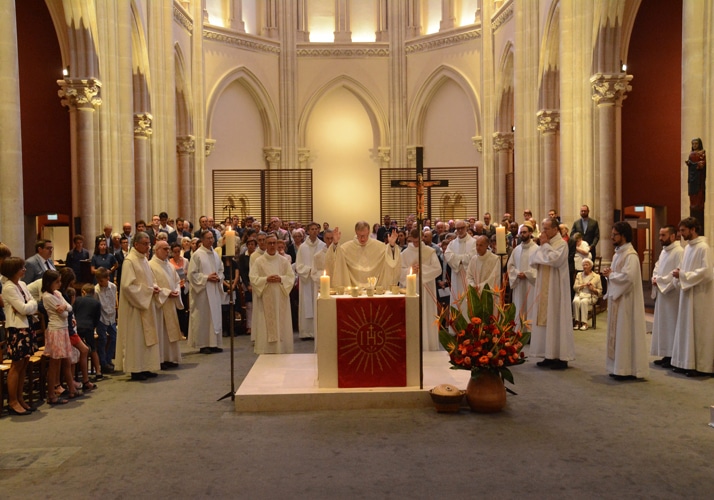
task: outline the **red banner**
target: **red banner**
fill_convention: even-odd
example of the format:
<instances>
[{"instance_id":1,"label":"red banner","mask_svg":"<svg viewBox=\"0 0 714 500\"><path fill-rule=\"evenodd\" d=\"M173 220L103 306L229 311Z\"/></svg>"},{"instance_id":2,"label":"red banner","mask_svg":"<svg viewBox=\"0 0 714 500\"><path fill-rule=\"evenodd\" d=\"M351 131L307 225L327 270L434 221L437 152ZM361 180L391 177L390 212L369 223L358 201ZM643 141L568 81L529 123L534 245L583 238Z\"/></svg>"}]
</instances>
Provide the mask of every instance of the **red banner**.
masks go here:
<instances>
[{"instance_id":1,"label":"red banner","mask_svg":"<svg viewBox=\"0 0 714 500\"><path fill-rule=\"evenodd\" d=\"M404 297L381 297L379 298L338 298L336 306L337 324L338 387L343 388L370 387L406 387L406 332L405 301Z\"/></svg>"}]
</instances>

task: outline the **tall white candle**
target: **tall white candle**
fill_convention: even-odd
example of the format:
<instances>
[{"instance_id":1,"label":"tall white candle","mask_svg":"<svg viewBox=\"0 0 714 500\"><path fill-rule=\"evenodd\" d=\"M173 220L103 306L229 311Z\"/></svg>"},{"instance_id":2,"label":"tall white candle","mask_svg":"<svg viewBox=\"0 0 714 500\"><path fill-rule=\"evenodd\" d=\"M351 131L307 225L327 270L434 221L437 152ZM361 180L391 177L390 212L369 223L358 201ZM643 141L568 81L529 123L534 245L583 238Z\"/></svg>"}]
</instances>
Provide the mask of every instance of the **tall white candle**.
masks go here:
<instances>
[{"instance_id":1,"label":"tall white candle","mask_svg":"<svg viewBox=\"0 0 714 500\"><path fill-rule=\"evenodd\" d=\"M497 226L496 229L496 254L507 254L506 239L506 230L504 226Z\"/></svg>"},{"instance_id":2,"label":"tall white candle","mask_svg":"<svg viewBox=\"0 0 714 500\"><path fill-rule=\"evenodd\" d=\"M235 255L236 239L236 235L234 230L229 225L225 232L225 242L226 250L225 255L228 257L234 257Z\"/></svg>"},{"instance_id":3,"label":"tall white candle","mask_svg":"<svg viewBox=\"0 0 714 500\"><path fill-rule=\"evenodd\" d=\"M327 275L325 270L320 278L320 294L321 298L330 298L330 276Z\"/></svg>"},{"instance_id":4,"label":"tall white candle","mask_svg":"<svg viewBox=\"0 0 714 500\"><path fill-rule=\"evenodd\" d=\"M410 273L407 277L406 296L413 297L417 295L416 291L417 289L417 275L413 273L412 268L410 268Z\"/></svg>"}]
</instances>

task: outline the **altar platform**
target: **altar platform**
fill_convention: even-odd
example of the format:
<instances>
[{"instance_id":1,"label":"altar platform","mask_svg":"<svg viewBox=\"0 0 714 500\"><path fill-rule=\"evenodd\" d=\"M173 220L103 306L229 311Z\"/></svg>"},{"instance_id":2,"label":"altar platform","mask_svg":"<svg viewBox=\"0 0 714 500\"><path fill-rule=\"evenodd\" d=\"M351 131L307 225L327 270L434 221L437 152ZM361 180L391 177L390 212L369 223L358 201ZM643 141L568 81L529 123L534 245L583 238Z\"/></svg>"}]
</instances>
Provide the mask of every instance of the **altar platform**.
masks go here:
<instances>
[{"instance_id":1,"label":"altar platform","mask_svg":"<svg viewBox=\"0 0 714 500\"><path fill-rule=\"evenodd\" d=\"M432 406L429 390L435 386L448 383L462 389L466 388L470 372L466 370L451 370L446 351L424 352L424 375L423 390L416 386L380 388L320 388L318 384L317 354L304 354L260 355L235 394L235 408L237 412L273 412L364 409L419 408Z\"/></svg>"}]
</instances>

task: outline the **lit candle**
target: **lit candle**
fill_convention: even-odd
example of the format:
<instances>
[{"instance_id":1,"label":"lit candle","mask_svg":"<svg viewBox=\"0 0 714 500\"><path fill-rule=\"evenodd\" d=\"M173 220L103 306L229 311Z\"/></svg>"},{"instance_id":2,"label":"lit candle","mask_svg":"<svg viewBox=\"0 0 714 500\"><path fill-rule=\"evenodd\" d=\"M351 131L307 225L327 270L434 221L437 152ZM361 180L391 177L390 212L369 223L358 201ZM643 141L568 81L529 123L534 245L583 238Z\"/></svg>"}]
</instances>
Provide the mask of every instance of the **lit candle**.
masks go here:
<instances>
[{"instance_id":1,"label":"lit candle","mask_svg":"<svg viewBox=\"0 0 714 500\"><path fill-rule=\"evenodd\" d=\"M410 267L410 272L407 277L406 296L413 297L417 295L416 291L417 289L417 276L413 273L413 269Z\"/></svg>"},{"instance_id":2,"label":"lit candle","mask_svg":"<svg viewBox=\"0 0 714 500\"><path fill-rule=\"evenodd\" d=\"M226 251L225 255L228 257L234 257L235 255L236 239L236 235L234 229L233 231L230 225L225 232L225 241Z\"/></svg>"},{"instance_id":3,"label":"lit candle","mask_svg":"<svg viewBox=\"0 0 714 500\"><path fill-rule=\"evenodd\" d=\"M325 270L320 278L320 296L323 298L330 298L330 276L327 275Z\"/></svg>"},{"instance_id":4,"label":"lit candle","mask_svg":"<svg viewBox=\"0 0 714 500\"><path fill-rule=\"evenodd\" d=\"M507 254L506 245L506 230L504 226L499 225L496 229L496 254Z\"/></svg>"}]
</instances>

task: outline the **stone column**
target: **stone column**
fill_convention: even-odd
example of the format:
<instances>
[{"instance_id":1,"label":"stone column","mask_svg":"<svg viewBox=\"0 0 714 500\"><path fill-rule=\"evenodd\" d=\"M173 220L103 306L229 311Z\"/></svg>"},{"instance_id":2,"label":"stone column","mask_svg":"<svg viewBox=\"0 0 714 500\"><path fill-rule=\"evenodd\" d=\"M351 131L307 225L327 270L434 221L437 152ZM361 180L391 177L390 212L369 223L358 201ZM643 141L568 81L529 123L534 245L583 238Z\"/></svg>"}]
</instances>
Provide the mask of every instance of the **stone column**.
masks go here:
<instances>
[{"instance_id":1,"label":"stone column","mask_svg":"<svg viewBox=\"0 0 714 500\"><path fill-rule=\"evenodd\" d=\"M542 171L544 175L544 187L542 200L546 210L554 208L559 210L559 181L558 148L559 136L560 114L558 110L541 110L537 113L538 123L537 129L541 134L541 149L543 153L543 162Z\"/></svg>"},{"instance_id":2,"label":"stone column","mask_svg":"<svg viewBox=\"0 0 714 500\"><path fill-rule=\"evenodd\" d=\"M0 4L0 67L4 68L0 75L0 93L3 97L0 104L0 184L2 191L0 198L0 240L10 248L14 255L23 256L25 251L24 239L24 218L18 214L23 212L24 201L23 194L23 178L19 78L15 5L14 0Z\"/></svg>"},{"instance_id":3,"label":"stone column","mask_svg":"<svg viewBox=\"0 0 714 500\"><path fill-rule=\"evenodd\" d=\"M308 11L307 0L295 0L297 13L296 16L297 25L296 34L296 42L309 42L308 19Z\"/></svg>"},{"instance_id":4,"label":"stone column","mask_svg":"<svg viewBox=\"0 0 714 500\"><path fill-rule=\"evenodd\" d=\"M442 8L442 17L440 21L440 31L451 29L455 27L455 21L456 23L454 0L441 0Z\"/></svg>"},{"instance_id":5,"label":"stone column","mask_svg":"<svg viewBox=\"0 0 714 500\"><path fill-rule=\"evenodd\" d=\"M69 79L56 81L60 87L58 93L62 105L68 107L70 112L72 172L73 217L79 217L81 224L81 231L89 237L100 232L96 218L97 211L95 153L94 149L95 139L95 110L102 102L99 96L101 84L97 79L89 78L87 79Z\"/></svg>"},{"instance_id":6,"label":"stone column","mask_svg":"<svg viewBox=\"0 0 714 500\"><path fill-rule=\"evenodd\" d=\"M196 144L195 137L190 135L176 137L176 148L179 180L179 214L186 214L192 213L194 205L192 174L192 161L195 155L195 150Z\"/></svg>"},{"instance_id":7,"label":"stone column","mask_svg":"<svg viewBox=\"0 0 714 500\"><path fill-rule=\"evenodd\" d=\"M134 165L135 193L135 204L134 208L137 218L146 218L150 212L149 200L150 198L149 185L150 185L148 169L151 164L150 139L152 132L152 116L148 113L140 113L134 115Z\"/></svg>"},{"instance_id":8,"label":"stone column","mask_svg":"<svg viewBox=\"0 0 714 500\"><path fill-rule=\"evenodd\" d=\"M277 39L279 35L277 19L278 21L278 12L279 8L277 4L279 0L265 0L265 25L263 28L263 35L272 39Z\"/></svg>"},{"instance_id":9,"label":"stone column","mask_svg":"<svg viewBox=\"0 0 714 500\"><path fill-rule=\"evenodd\" d=\"M420 0L406 0L407 4L406 23L406 38L409 39L417 37L421 34L421 29L420 22L421 18L420 11ZM390 4L399 3L397 2L390 2ZM395 19L392 15L391 19Z\"/></svg>"},{"instance_id":10,"label":"stone column","mask_svg":"<svg viewBox=\"0 0 714 500\"><path fill-rule=\"evenodd\" d=\"M351 42L350 11L350 0L335 0L335 22L334 43L347 43Z\"/></svg>"},{"instance_id":11,"label":"stone column","mask_svg":"<svg viewBox=\"0 0 714 500\"><path fill-rule=\"evenodd\" d=\"M621 105L627 91L631 90L630 82L633 76L622 73L614 74L603 74L597 73L590 78L593 93L592 98L597 106L597 120L599 127L597 179L599 179L599 212L600 242L596 254L602 256L604 262L610 262L613 255L613 247L610 239L614 210L620 208L621 198L617 188L617 182L620 177L621 158L619 129Z\"/></svg>"},{"instance_id":12,"label":"stone column","mask_svg":"<svg viewBox=\"0 0 714 500\"><path fill-rule=\"evenodd\" d=\"M494 206L499 207L503 207L507 210L513 210L514 207L510 207L506 196L507 192L506 175L513 172L513 166L514 134L510 132L497 132L493 134L493 148L495 155L494 161L495 189L493 200ZM485 207L484 212L489 209Z\"/></svg>"},{"instance_id":13,"label":"stone column","mask_svg":"<svg viewBox=\"0 0 714 500\"><path fill-rule=\"evenodd\" d=\"M388 41L388 32L389 28L388 15L388 9L387 0L377 0L377 21L376 38L376 42L384 42Z\"/></svg>"},{"instance_id":14,"label":"stone column","mask_svg":"<svg viewBox=\"0 0 714 500\"><path fill-rule=\"evenodd\" d=\"M227 12L228 16L228 26L232 29L239 32L244 33L245 31L245 24L243 20L242 13L242 0L230 0L227 2L228 6Z\"/></svg>"}]
</instances>

